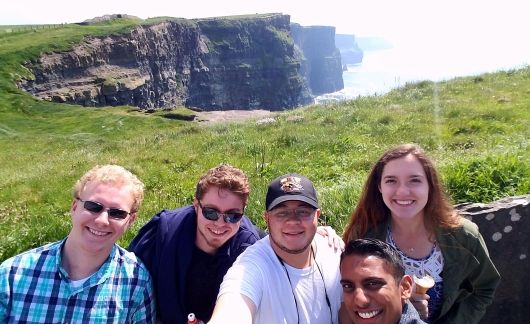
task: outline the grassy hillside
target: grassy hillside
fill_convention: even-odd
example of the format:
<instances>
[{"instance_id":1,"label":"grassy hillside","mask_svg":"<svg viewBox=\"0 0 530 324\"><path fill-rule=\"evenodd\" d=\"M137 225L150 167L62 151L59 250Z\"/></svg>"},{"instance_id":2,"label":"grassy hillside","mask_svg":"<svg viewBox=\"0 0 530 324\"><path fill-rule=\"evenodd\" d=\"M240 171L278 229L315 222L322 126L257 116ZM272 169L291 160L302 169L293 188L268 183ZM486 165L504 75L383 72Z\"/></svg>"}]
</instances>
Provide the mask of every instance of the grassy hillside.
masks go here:
<instances>
[{"instance_id":1,"label":"grassy hillside","mask_svg":"<svg viewBox=\"0 0 530 324\"><path fill-rule=\"evenodd\" d=\"M64 237L70 228L68 209L71 203L71 187L80 176L95 164L116 163L129 168L146 183L147 191L140 218L132 229L119 243L126 246L139 227L160 209L178 207L191 202L196 181L209 168L224 161L244 169L251 177L252 192L247 214L261 226L266 185L273 178L287 172L299 172L314 180L320 195L323 211L322 221L341 231L355 205L367 172L372 164L384 150L399 143L414 142L423 146L437 163L454 202L488 202L501 197L530 193L529 146L530 68L434 83L426 82L405 86L384 96L363 98L335 105L313 106L279 114L275 123L258 125L253 121L209 126L202 124L168 119L156 114L145 114L132 107L87 108L42 102L17 89L13 81L28 73L20 64L26 60L36 59L41 52L64 49L85 35L120 31L130 27L130 22L85 27L68 25L44 31L0 33L0 261L18 252Z\"/></svg>"}]
</instances>

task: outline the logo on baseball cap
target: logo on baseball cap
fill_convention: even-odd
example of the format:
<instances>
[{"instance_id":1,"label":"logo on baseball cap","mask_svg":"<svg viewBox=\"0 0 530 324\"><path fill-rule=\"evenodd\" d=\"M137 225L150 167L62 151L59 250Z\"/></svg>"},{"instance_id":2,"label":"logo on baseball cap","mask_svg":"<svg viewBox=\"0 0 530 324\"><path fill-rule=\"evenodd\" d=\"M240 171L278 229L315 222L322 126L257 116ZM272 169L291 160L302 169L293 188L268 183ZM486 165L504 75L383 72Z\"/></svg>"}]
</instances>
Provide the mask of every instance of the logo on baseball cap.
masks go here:
<instances>
[{"instance_id":1,"label":"logo on baseball cap","mask_svg":"<svg viewBox=\"0 0 530 324\"><path fill-rule=\"evenodd\" d=\"M283 202L292 200L305 202L315 208L319 208L317 196L315 189L311 181L305 177L295 173L291 173L279 177L273 180L269 185L266 197L266 210L271 210L279 204Z\"/></svg>"}]
</instances>

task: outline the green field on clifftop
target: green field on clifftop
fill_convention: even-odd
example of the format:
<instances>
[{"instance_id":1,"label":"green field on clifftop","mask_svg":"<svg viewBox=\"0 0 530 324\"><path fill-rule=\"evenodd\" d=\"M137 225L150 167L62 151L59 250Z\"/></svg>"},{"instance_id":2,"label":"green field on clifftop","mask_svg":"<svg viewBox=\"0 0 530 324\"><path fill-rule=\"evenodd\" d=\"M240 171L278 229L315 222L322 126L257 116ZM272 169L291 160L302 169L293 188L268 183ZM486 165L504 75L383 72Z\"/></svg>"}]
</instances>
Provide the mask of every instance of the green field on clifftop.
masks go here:
<instances>
[{"instance_id":1,"label":"green field on clifftop","mask_svg":"<svg viewBox=\"0 0 530 324\"><path fill-rule=\"evenodd\" d=\"M36 100L16 87L15 82L20 76L30 76L21 64L27 60L36 60L41 52L66 49L85 35L115 32L131 27L131 22L84 27L68 25L34 31L0 32L0 260L32 247L60 239L68 233L71 188L76 180L95 164L117 163L135 172L146 183L146 197L137 222L119 243L125 247L144 222L161 209L177 207L191 203L196 182L207 169L223 162L242 168L250 176L252 192L246 213L263 228L262 215L266 185L272 179L286 172L297 172L312 178L319 192L323 213L322 222L332 226L340 233L354 207L371 164L389 147L406 142L417 142L434 158L454 202L488 202L503 197L530 193L530 68L493 73L441 82L423 82L411 84L382 96L364 97L338 104L312 106L277 114L273 123L258 123L254 120L223 124L210 124L164 118L161 114L146 114L133 107L86 108Z\"/></svg>"}]
</instances>

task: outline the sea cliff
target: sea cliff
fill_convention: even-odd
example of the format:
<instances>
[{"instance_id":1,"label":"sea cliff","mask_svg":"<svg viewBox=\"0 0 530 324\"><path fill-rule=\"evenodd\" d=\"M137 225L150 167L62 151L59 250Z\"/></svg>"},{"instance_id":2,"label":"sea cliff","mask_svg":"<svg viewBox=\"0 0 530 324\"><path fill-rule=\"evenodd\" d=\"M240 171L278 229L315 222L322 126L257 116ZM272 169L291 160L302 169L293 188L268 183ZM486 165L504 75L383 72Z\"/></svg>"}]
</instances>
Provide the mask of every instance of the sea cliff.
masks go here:
<instances>
[{"instance_id":1,"label":"sea cliff","mask_svg":"<svg viewBox=\"0 0 530 324\"><path fill-rule=\"evenodd\" d=\"M144 109L169 108L177 106L195 107L204 110L255 109L283 110L313 103L313 95L335 91L343 86L339 58L327 59L328 53L338 52L334 46L334 33L327 32L333 39L322 55L325 59L318 61L318 54L305 54L306 44L296 45L291 34L290 16L281 14L267 14L190 20L184 19L171 19L150 25L140 25L123 34L87 38L67 52L43 54L36 62L29 62L25 65L33 74L35 78L22 80L19 85L39 98L52 101L98 107L103 106L131 105Z\"/></svg>"}]
</instances>

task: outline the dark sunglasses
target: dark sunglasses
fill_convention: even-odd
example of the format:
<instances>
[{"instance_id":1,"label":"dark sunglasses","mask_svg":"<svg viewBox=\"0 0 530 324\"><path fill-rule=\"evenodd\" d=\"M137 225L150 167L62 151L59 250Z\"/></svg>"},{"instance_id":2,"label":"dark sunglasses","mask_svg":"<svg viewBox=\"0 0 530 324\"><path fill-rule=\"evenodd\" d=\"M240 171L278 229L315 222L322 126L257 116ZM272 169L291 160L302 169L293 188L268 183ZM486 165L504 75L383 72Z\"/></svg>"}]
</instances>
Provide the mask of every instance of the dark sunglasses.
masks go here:
<instances>
[{"instance_id":1,"label":"dark sunglasses","mask_svg":"<svg viewBox=\"0 0 530 324\"><path fill-rule=\"evenodd\" d=\"M88 211L95 214L98 214L106 210L109 217L114 219L121 220L125 219L125 218L131 213L124 210L117 208L106 208L101 204L97 202L86 200L86 201L79 198L76 199L82 202L83 202L83 207Z\"/></svg>"},{"instance_id":2,"label":"dark sunglasses","mask_svg":"<svg viewBox=\"0 0 530 324\"><path fill-rule=\"evenodd\" d=\"M208 220L217 221L222 215L224 220L227 223L236 223L240 221L243 216L243 213L233 212L228 212L222 213L215 209L207 207L203 207L200 201L198 200L197 200L200 208L201 208L203 216Z\"/></svg>"}]
</instances>

